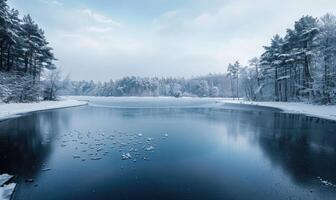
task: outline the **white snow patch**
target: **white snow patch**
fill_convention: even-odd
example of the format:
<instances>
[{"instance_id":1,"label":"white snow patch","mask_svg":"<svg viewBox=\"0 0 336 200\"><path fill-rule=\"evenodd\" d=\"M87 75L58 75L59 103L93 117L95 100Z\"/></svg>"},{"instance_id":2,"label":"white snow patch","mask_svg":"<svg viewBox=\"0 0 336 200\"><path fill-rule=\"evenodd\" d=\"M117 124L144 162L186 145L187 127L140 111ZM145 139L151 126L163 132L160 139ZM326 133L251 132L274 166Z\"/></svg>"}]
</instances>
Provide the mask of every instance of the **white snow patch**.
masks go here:
<instances>
[{"instance_id":1,"label":"white snow patch","mask_svg":"<svg viewBox=\"0 0 336 200\"><path fill-rule=\"evenodd\" d=\"M126 154L122 154L122 160L127 160L132 158L131 154L129 153L124 153Z\"/></svg>"},{"instance_id":2,"label":"white snow patch","mask_svg":"<svg viewBox=\"0 0 336 200\"><path fill-rule=\"evenodd\" d=\"M0 103L0 121L7 119L16 117L21 115L27 113L46 110L63 108L70 107L85 105L88 103L84 101L73 100L67 99L62 99L64 100L56 101L45 101L34 103L12 103L8 104Z\"/></svg>"},{"instance_id":3,"label":"white snow patch","mask_svg":"<svg viewBox=\"0 0 336 200\"><path fill-rule=\"evenodd\" d=\"M286 113L299 114L303 114L309 116L317 117L336 121L336 105L316 105L304 103L286 102L256 102L240 100L232 100L226 99L221 101L222 103L227 104L241 104L248 105L261 106L275 108L283 110Z\"/></svg>"},{"instance_id":4,"label":"white snow patch","mask_svg":"<svg viewBox=\"0 0 336 200\"><path fill-rule=\"evenodd\" d=\"M0 199L3 200L10 200L15 189L16 185L15 183L11 183L7 185L5 185L2 187L0 187Z\"/></svg>"},{"instance_id":5,"label":"white snow patch","mask_svg":"<svg viewBox=\"0 0 336 200\"><path fill-rule=\"evenodd\" d=\"M0 186L4 184L14 177L14 176L7 174L3 174L1 175L0 176Z\"/></svg>"},{"instance_id":6,"label":"white snow patch","mask_svg":"<svg viewBox=\"0 0 336 200\"><path fill-rule=\"evenodd\" d=\"M9 180L13 178L13 176L8 174L3 174L1 175L0 176L0 200L10 200L15 189L16 185L15 183L12 183L5 185L4 184L9 181Z\"/></svg>"},{"instance_id":7,"label":"white snow patch","mask_svg":"<svg viewBox=\"0 0 336 200\"><path fill-rule=\"evenodd\" d=\"M156 148L154 146L150 146L144 149L147 151L152 151Z\"/></svg>"}]
</instances>

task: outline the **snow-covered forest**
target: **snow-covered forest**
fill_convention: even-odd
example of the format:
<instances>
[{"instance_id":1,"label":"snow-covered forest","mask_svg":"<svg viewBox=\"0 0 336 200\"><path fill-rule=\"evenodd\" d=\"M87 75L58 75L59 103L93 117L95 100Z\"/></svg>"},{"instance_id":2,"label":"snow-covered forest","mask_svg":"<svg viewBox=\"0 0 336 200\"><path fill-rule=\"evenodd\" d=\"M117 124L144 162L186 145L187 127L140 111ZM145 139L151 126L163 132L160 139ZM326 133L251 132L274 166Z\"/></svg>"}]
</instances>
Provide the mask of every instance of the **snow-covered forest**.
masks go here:
<instances>
[{"instance_id":1,"label":"snow-covered forest","mask_svg":"<svg viewBox=\"0 0 336 200\"><path fill-rule=\"evenodd\" d=\"M227 66L227 72L222 74L211 74L194 78L187 79L183 78L159 78L155 77L151 78L125 77L118 80L106 82L80 81L71 81L67 83L67 90L63 93L74 95L117 96L196 96L204 97L206 96L215 97L244 97L250 100L295 101L302 101L325 104L336 103L336 16L327 14L319 19L309 16L304 16L294 23L294 28L287 30L287 34L282 37L277 34L272 38L269 45L264 46L264 53L257 57L251 59L248 66L243 66L238 61Z\"/></svg>"},{"instance_id":2,"label":"snow-covered forest","mask_svg":"<svg viewBox=\"0 0 336 200\"><path fill-rule=\"evenodd\" d=\"M305 16L295 22L294 29L287 29L287 34L283 37L276 35L271 39L271 44L265 47L265 51L261 56L259 62L252 62L256 64L255 77L257 80L257 88L261 86L263 93L258 95L268 98L274 98L275 101L282 101L305 100L317 102L325 104L336 102L336 16L328 14L319 19L309 16Z\"/></svg>"},{"instance_id":3,"label":"snow-covered forest","mask_svg":"<svg viewBox=\"0 0 336 200\"><path fill-rule=\"evenodd\" d=\"M82 95L105 96L173 96L177 97L184 96L198 96L203 97L210 96L214 97L223 96L230 96L229 89L229 80L227 76L222 74L211 74L190 79L180 78L161 78L153 77L151 78L147 77L143 78L137 77L125 77L118 80L106 82L100 82L96 83L92 81L71 81L66 83L66 90L63 90L63 94L72 95Z\"/></svg>"},{"instance_id":4,"label":"snow-covered forest","mask_svg":"<svg viewBox=\"0 0 336 200\"><path fill-rule=\"evenodd\" d=\"M37 101L43 99L55 99L55 77L58 73L54 64L55 59L52 48L50 47L43 30L34 21L30 15L26 15L21 19L18 10L9 7L6 0L0 0L0 102L24 102Z\"/></svg>"},{"instance_id":5,"label":"snow-covered forest","mask_svg":"<svg viewBox=\"0 0 336 200\"><path fill-rule=\"evenodd\" d=\"M319 19L311 16L304 16L294 23L294 27L287 29L286 35L282 36L276 34L264 48L264 53L250 60L248 66L241 65L238 61L223 67L223 73L189 78L157 77L126 77L116 80L112 80L105 82L60 80L61 76L54 63L55 59L52 48L50 47L43 30L33 20L30 15L26 15L21 19L18 11L9 7L5 0L0 0L0 102L19 102L36 101L44 99L55 99L58 94L71 95L118 96L169 96L230 97L239 98L244 97L250 100L296 101L326 104L336 103L336 17L331 14L327 14Z\"/></svg>"}]
</instances>

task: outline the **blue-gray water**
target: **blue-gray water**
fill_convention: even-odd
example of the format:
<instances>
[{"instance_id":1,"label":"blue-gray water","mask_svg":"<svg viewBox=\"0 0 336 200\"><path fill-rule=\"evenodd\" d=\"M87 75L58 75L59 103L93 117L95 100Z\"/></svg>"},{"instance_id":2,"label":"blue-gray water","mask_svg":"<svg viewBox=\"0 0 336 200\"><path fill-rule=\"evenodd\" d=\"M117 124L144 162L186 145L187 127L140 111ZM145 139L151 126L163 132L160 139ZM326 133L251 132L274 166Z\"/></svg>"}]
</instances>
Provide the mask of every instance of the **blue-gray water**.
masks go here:
<instances>
[{"instance_id":1,"label":"blue-gray water","mask_svg":"<svg viewBox=\"0 0 336 200\"><path fill-rule=\"evenodd\" d=\"M298 115L284 114L276 110L246 106L221 105L216 100L184 99L159 99L115 98L111 100L92 101L90 106L79 107L35 113L0 123L0 174L7 173L16 175L17 188L14 196L14 200L43 200L78 199L85 200L100 199L133 200L137 199L156 200L181 199L185 200L224 199L237 200L304 199L336 199L336 164L336 123L330 121ZM122 155L127 153L131 154L132 159L122 160Z\"/></svg>"}]
</instances>

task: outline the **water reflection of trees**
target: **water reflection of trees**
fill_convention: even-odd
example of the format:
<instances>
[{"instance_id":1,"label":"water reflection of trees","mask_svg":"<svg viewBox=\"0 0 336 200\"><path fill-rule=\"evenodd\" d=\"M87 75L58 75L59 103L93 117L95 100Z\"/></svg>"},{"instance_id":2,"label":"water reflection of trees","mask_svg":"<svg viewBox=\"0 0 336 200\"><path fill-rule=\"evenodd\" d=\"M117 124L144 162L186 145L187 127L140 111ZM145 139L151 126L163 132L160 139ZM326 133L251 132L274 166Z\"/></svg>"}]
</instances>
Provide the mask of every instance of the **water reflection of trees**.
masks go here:
<instances>
[{"instance_id":1,"label":"water reflection of trees","mask_svg":"<svg viewBox=\"0 0 336 200\"><path fill-rule=\"evenodd\" d=\"M167 118L190 118L192 113L192 119L208 120L212 123L222 123L230 137L235 137L243 135L252 143L259 146L266 157L270 160L273 165L278 166L296 182L302 184L309 184L312 179L320 176L332 182L336 183L336 152L336 137L335 133L336 127L336 123L325 120L299 115L293 115L280 113L265 109L261 111L258 109L250 110L250 108L238 110L211 108L188 108L182 109L178 108L156 109L105 109L95 108L94 112L89 109L89 116L119 116L126 118L137 118L152 117L164 119ZM21 174L26 173L29 166L31 172L37 171L45 161L52 150L52 143L42 144L47 131L53 136L61 131L59 127L64 127L68 122L69 113L53 111L13 120L0 124L0 131L6 131L6 134L1 133L0 158L0 172L5 171L21 171Z\"/></svg>"},{"instance_id":2,"label":"water reflection of trees","mask_svg":"<svg viewBox=\"0 0 336 200\"><path fill-rule=\"evenodd\" d=\"M336 184L336 136L335 132L336 128L336 123L330 121L317 118L300 115L287 114L269 111L261 112L257 110L247 111L208 109L192 110L199 114L203 113L205 119L225 124L225 126L230 137L236 137L239 135L243 135L248 138L251 143L256 144L260 146L264 154L271 162L274 166L281 166L285 173L289 175L295 181L300 184L308 184L319 176Z\"/></svg>"},{"instance_id":3,"label":"water reflection of trees","mask_svg":"<svg viewBox=\"0 0 336 200\"><path fill-rule=\"evenodd\" d=\"M17 175L21 178L34 177L41 169L46 161L52 150L53 142L59 133L61 128L67 125L67 114L60 111L49 111L51 112L36 113L6 121L0 123L0 173L8 173Z\"/></svg>"},{"instance_id":4,"label":"water reflection of trees","mask_svg":"<svg viewBox=\"0 0 336 200\"><path fill-rule=\"evenodd\" d=\"M336 136L333 130L336 130L336 124L329 121L298 115L293 115L276 113L270 120L275 124L267 129L264 128L259 130L260 135L259 140L260 147L264 150L265 155L268 156L272 163L276 165L280 165L294 180L300 183L307 183L319 176L336 183L336 176L335 172L336 168L335 150L336 144Z\"/></svg>"}]
</instances>

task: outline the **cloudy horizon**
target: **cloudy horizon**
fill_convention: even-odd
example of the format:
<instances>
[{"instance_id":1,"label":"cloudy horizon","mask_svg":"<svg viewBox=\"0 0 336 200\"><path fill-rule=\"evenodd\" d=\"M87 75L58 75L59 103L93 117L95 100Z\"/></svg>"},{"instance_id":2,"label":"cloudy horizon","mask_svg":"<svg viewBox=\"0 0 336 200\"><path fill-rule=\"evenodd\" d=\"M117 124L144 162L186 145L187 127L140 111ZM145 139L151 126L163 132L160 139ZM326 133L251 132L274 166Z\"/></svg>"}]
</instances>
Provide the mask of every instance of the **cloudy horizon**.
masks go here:
<instances>
[{"instance_id":1,"label":"cloudy horizon","mask_svg":"<svg viewBox=\"0 0 336 200\"><path fill-rule=\"evenodd\" d=\"M102 81L119 78L123 76L183 76L188 77L213 73L224 73L228 64L238 60L245 65L249 59L262 53L262 46L268 44L272 36L278 33L283 36L287 28L291 28L294 22L304 15L311 15L315 17L320 17L336 8L336 2L331 0L309 1L299 0L294 2L289 0L257 0L253 1L241 0L187 0L183 1L173 0L147 0L136 2L130 0L120 1L114 0L110 1L76 0L69 1L61 0L30 0L29 2L21 0L7 0L10 6L19 10L23 14L29 13L45 32L47 37L55 51L55 55L58 59L57 64L64 74L70 74L73 80L91 80Z\"/></svg>"}]
</instances>

